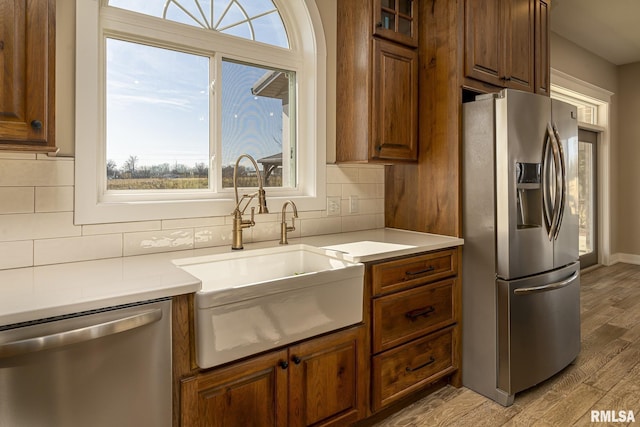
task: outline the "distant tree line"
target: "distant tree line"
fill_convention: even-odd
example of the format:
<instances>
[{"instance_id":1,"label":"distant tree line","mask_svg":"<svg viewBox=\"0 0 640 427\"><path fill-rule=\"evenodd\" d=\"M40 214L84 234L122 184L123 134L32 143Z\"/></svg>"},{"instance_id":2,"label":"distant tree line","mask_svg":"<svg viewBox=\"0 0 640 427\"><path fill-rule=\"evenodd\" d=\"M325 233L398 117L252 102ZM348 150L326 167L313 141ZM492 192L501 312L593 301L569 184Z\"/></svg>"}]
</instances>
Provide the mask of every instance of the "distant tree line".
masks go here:
<instances>
[{"instance_id":1,"label":"distant tree line","mask_svg":"<svg viewBox=\"0 0 640 427\"><path fill-rule=\"evenodd\" d=\"M156 178L165 179L188 178L207 178L209 173L209 168L207 164L203 162L196 163L192 166L188 166L175 162L174 164L164 163L156 165L140 165L139 160L137 156L131 156L119 167L114 160L107 160L107 179L145 179ZM257 175L254 169L239 165L238 170L238 176L243 177L249 177ZM233 179L234 165L227 165L222 167L222 178Z\"/></svg>"}]
</instances>

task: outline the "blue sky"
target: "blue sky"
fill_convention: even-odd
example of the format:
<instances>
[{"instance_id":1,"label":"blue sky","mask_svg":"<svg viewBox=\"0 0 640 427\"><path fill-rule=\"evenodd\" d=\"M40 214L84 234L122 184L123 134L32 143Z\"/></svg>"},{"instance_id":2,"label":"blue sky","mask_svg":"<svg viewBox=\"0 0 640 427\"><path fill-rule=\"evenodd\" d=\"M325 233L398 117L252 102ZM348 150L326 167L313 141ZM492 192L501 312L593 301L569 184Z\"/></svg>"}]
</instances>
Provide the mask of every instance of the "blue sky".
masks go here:
<instances>
[{"instance_id":1,"label":"blue sky","mask_svg":"<svg viewBox=\"0 0 640 427\"><path fill-rule=\"evenodd\" d=\"M107 49L107 159L114 160L120 168L130 155L137 156L140 165L181 163L189 166L199 162L209 163L209 124L212 119L209 109L209 58L200 56L108 38ZM250 92L251 86L269 70L224 61L222 72L222 95L223 99L222 130L223 145L222 164L231 164L240 153L247 152L256 158L272 155L281 151L282 109L280 100L253 96ZM153 15L150 7L161 10L165 1L117 0L110 4ZM274 7L270 0L252 0L244 3L254 14ZM214 15L225 8L228 1L214 3ZM279 18L277 14L270 14L260 19L270 18ZM210 8L208 2L200 2L203 9ZM194 2L184 2L193 10ZM270 26L270 34L278 33Z\"/></svg>"}]
</instances>

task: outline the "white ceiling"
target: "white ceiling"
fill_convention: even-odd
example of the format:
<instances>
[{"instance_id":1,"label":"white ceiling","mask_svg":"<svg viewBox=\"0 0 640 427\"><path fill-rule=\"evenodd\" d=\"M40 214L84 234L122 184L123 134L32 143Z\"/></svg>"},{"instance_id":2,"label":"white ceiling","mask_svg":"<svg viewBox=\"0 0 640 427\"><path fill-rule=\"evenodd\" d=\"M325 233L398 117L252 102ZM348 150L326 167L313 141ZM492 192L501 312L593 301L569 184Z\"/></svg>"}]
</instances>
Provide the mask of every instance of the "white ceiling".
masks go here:
<instances>
[{"instance_id":1,"label":"white ceiling","mask_svg":"<svg viewBox=\"0 0 640 427\"><path fill-rule=\"evenodd\" d=\"M551 30L563 37L616 65L640 62L640 0L551 0Z\"/></svg>"}]
</instances>

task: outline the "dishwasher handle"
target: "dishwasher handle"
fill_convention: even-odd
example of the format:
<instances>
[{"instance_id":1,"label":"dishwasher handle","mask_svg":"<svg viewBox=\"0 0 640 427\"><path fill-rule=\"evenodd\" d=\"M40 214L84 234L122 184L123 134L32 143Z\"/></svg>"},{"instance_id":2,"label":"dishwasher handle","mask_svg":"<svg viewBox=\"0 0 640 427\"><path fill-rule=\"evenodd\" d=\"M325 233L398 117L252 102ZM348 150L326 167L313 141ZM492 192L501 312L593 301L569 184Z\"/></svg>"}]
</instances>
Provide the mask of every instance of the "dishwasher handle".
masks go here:
<instances>
[{"instance_id":1,"label":"dishwasher handle","mask_svg":"<svg viewBox=\"0 0 640 427\"><path fill-rule=\"evenodd\" d=\"M104 337L144 326L159 321L162 317L162 309L152 309L141 313L102 323L43 336L9 342L4 344L0 344L0 359L56 348Z\"/></svg>"}]
</instances>

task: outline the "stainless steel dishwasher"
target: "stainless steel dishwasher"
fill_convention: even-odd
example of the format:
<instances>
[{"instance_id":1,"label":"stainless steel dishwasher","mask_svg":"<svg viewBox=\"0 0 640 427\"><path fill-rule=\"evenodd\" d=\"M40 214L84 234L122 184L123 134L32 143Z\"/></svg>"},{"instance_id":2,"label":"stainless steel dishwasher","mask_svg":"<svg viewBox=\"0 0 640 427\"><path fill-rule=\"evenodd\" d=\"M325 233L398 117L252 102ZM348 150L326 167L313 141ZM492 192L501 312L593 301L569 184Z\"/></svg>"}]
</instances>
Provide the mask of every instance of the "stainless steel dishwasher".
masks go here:
<instances>
[{"instance_id":1,"label":"stainless steel dishwasher","mask_svg":"<svg viewBox=\"0 0 640 427\"><path fill-rule=\"evenodd\" d=\"M151 302L122 306L0 328L0 427L129 427L169 427L171 423L172 394L171 379L171 300L158 300Z\"/></svg>"}]
</instances>

